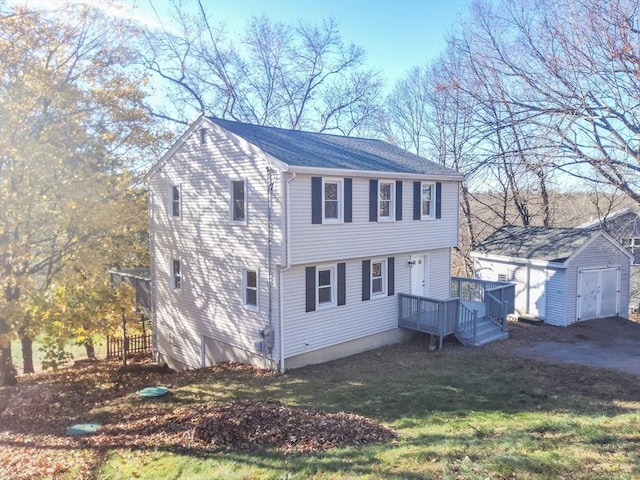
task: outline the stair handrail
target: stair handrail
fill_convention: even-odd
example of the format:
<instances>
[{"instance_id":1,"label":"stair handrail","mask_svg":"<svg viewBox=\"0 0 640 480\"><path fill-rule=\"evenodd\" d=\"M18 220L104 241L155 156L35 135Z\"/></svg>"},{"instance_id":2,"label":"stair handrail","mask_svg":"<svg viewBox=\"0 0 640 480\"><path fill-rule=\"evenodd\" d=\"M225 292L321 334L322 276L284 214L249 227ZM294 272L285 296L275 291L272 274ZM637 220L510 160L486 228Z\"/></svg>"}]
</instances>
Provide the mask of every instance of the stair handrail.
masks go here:
<instances>
[{"instance_id":1,"label":"stair handrail","mask_svg":"<svg viewBox=\"0 0 640 480\"><path fill-rule=\"evenodd\" d=\"M460 331L465 334L471 336L471 343L475 342L477 335L478 310L469 308L461 302L459 303L460 313L456 327L456 331Z\"/></svg>"}]
</instances>

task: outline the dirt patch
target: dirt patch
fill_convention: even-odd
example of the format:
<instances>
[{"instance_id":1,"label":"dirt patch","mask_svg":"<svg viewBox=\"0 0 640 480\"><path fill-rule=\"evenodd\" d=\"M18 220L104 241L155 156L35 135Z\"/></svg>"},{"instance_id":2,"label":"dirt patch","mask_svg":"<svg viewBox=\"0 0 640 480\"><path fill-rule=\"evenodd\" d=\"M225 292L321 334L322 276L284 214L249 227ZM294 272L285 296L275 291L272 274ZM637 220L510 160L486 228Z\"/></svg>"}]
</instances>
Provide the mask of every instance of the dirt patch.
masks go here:
<instances>
[{"instance_id":1,"label":"dirt patch","mask_svg":"<svg viewBox=\"0 0 640 480\"><path fill-rule=\"evenodd\" d=\"M509 339L483 347L484 349L499 351L506 354L538 359L547 359L563 362L611 369L640 376L640 323L618 317L576 323L567 327L557 327L545 324L532 324L524 322L514 322L509 324Z\"/></svg>"}]
</instances>

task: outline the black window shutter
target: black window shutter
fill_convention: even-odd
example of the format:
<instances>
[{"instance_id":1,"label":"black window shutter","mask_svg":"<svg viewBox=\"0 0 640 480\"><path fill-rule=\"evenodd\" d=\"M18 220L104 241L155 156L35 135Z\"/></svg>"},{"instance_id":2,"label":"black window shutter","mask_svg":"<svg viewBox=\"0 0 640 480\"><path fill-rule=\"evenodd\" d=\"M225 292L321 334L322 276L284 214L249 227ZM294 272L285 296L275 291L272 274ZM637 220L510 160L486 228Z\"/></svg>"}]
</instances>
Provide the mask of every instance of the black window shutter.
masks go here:
<instances>
[{"instance_id":1,"label":"black window shutter","mask_svg":"<svg viewBox=\"0 0 640 480\"><path fill-rule=\"evenodd\" d=\"M395 292L395 264L394 257L387 257L388 287L388 296L393 296Z\"/></svg>"},{"instance_id":2,"label":"black window shutter","mask_svg":"<svg viewBox=\"0 0 640 480\"><path fill-rule=\"evenodd\" d=\"M337 263L337 306L346 305L346 263Z\"/></svg>"},{"instance_id":3,"label":"black window shutter","mask_svg":"<svg viewBox=\"0 0 640 480\"><path fill-rule=\"evenodd\" d=\"M306 267L305 275L306 277L306 312L315 311L316 307L316 300L315 296L316 288L316 267Z\"/></svg>"},{"instance_id":4,"label":"black window shutter","mask_svg":"<svg viewBox=\"0 0 640 480\"><path fill-rule=\"evenodd\" d=\"M413 184L413 220L421 220L421 182L415 181Z\"/></svg>"},{"instance_id":5,"label":"black window shutter","mask_svg":"<svg viewBox=\"0 0 640 480\"><path fill-rule=\"evenodd\" d=\"M442 190L442 186L441 182L436 182L435 195L435 213L436 219L440 219L441 217L441 202Z\"/></svg>"},{"instance_id":6,"label":"black window shutter","mask_svg":"<svg viewBox=\"0 0 640 480\"><path fill-rule=\"evenodd\" d=\"M371 260L362 260L362 300L365 301L370 300L370 278Z\"/></svg>"},{"instance_id":7,"label":"black window shutter","mask_svg":"<svg viewBox=\"0 0 640 480\"><path fill-rule=\"evenodd\" d=\"M352 222L352 178L345 178L344 181L344 222L348 223Z\"/></svg>"},{"instance_id":8,"label":"black window shutter","mask_svg":"<svg viewBox=\"0 0 640 480\"><path fill-rule=\"evenodd\" d=\"M403 181L396 181L395 196L396 211L395 214L395 220L399 221L402 220L402 191Z\"/></svg>"},{"instance_id":9,"label":"black window shutter","mask_svg":"<svg viewBox=\"0 0 640 480\"><path fill-rule=\"evenodd\" d=\"M369 222L377 222L378 218L377 215L378 203L377 205L378 196L378 179L370 179L369 206Z\"/></svg>"},{"instance_id":10,"label":"black window shutter","mask_svg":"<svg viewBox=\"0 0 640 480\"><path fill-rule=\"evenodd\" d=\"M323 200L322 189L322 177L311 177L312 209L312 224L322 224L322 204Z\"/></svg>"}]
</instances>

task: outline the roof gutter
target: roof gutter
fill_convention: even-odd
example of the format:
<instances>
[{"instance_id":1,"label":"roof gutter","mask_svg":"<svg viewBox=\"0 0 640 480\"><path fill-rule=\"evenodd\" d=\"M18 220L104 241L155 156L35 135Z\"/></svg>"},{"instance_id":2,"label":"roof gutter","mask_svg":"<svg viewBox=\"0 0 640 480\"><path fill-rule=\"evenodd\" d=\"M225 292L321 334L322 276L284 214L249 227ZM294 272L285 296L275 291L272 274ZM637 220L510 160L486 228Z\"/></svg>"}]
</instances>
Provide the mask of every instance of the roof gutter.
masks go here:
<instances>
[{"instance_id":1,"label":"roof gutter","mask_svg":"<svg viewBox=\"0 0 640 480\"><path fill-rule=\"evenodd\" d=\"M483 253L482 252L472 251L469 255L474 258L482 258L490 260L513 263L517 263L521 265L546 267L559 268L566 268L566 262L558 262L536 259L530 259L519 257L515 257Z\"/></svg>"},{"instance_id":2,"label":"roof gutter","mask_svg":"<svg viewBox=\"0 0 640 480\"><path fill-rule=\"evenodd\" d=\"M465 180L464 175L459 173L443 174L432 174L416 172L415 173L388 171L362 170L339 168L313 167L289 165L288 170L295 173L302 174L315 174L322 175L343 176L347 177L356 176L376 178L382 178L391 177L397 179L412 179L435 180L454 181L461 182Z\"/></svg>"}]
</instances>

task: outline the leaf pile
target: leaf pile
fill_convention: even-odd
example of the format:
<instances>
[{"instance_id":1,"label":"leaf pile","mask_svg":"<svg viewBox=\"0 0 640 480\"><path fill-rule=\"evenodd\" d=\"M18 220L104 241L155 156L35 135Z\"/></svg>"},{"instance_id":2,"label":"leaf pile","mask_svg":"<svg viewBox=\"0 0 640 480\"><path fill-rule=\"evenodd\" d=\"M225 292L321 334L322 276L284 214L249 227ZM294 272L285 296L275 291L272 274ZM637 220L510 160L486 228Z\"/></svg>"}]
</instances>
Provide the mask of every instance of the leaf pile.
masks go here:
<instances>
[{"instance_id":1,"label":"leaf pile","mask_svg":"<svg viewBox=\"0 0 640 480\"><path fill-rule=\"evenodd\" d=\"M334 414L289 407L277 401L265 400L261 401L241 401L221 403L210 407L194 430L194 440L213 445L233 449L275 448L288 453L297 452L301 453L310 452L345 446L359 446L370 443L378 443L391 441L397 438L395 433L374 421L358 415L341 412Z\"/></svg>"}]
</instances>

